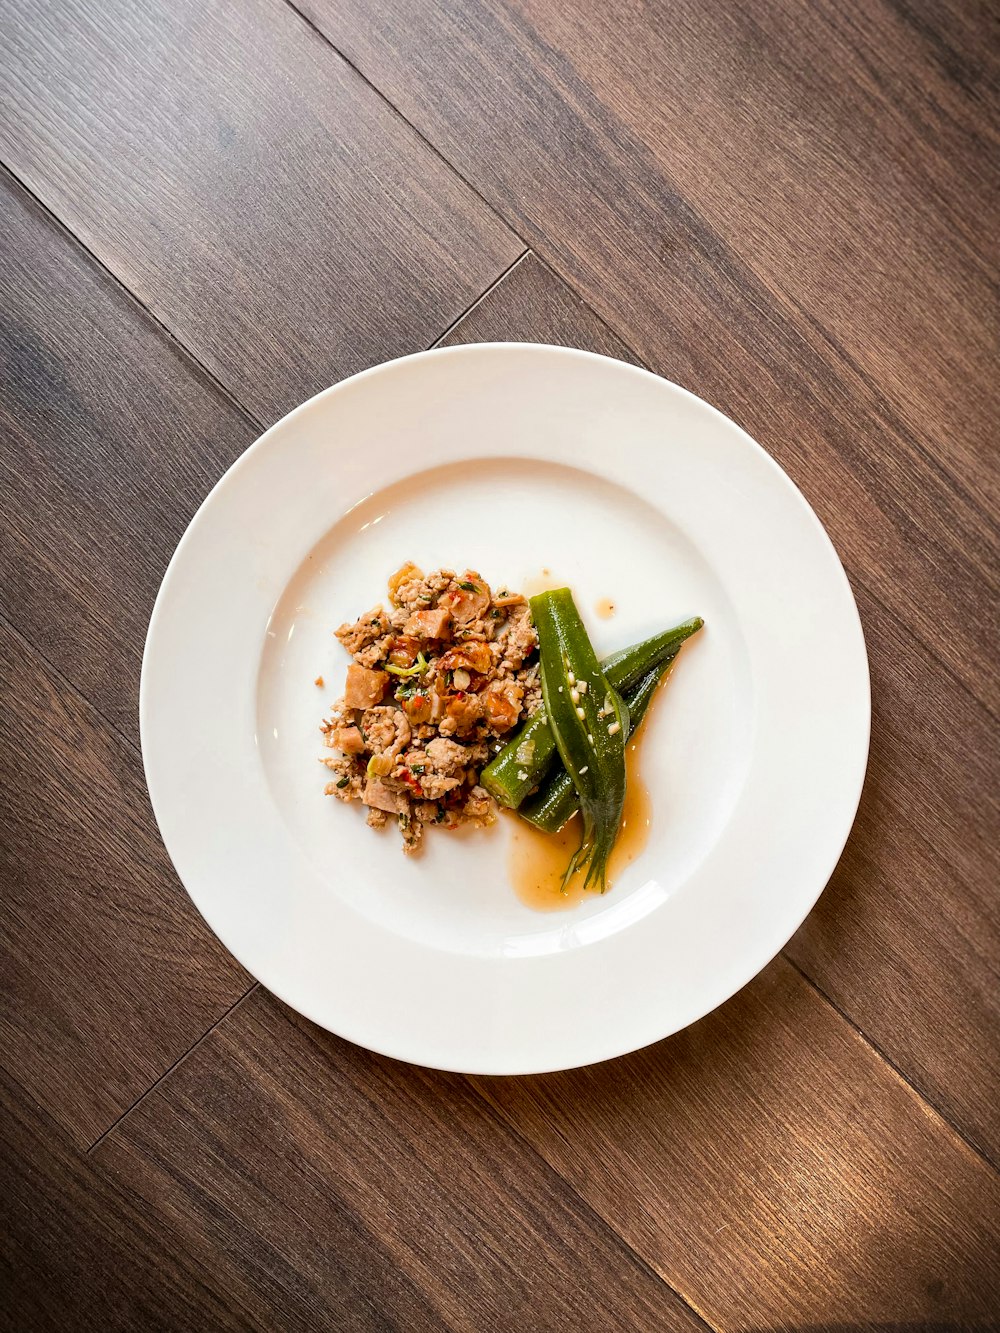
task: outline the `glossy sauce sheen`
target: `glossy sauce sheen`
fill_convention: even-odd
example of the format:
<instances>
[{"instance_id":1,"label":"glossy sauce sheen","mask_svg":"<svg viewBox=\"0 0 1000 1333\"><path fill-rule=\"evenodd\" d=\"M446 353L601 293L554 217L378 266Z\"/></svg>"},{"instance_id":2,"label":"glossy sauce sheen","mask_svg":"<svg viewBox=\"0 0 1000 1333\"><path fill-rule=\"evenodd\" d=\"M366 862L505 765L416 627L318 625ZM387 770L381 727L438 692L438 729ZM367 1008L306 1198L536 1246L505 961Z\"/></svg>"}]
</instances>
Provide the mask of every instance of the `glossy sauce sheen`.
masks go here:
<instances>
[{"instance_id":1,"label":"glossy sauce sheen","mask_svg":"<svg viewBox=\"0 0 1000 1333\"><path fill-rule=\"evenodd\" d=\"M508 816L514 825L509 856L509 872L512 885L522 902L538 911L558 911L576 906L584 898L583 873L576 875L563 893L560 887L564 871L580 840L580 819L578 814L558 834L546 834L534 828L511 812ZM640 855L647 842L651 824L652 807L648 791L639 774L638 754L639 742L634 740L626 748L627 790L621 829L609 863L608 885L611 890L619 873Z\"/></svg>"}]
</instances>

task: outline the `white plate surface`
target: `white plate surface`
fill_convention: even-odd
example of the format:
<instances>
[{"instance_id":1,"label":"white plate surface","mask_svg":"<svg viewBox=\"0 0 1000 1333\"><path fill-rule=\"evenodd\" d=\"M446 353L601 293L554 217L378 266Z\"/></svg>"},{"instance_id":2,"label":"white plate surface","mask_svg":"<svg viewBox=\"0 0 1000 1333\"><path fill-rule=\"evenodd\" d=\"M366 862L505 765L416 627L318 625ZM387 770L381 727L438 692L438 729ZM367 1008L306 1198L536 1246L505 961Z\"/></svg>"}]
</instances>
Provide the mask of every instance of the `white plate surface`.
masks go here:
<instances>
[{"instance_id":1,"label":"white plate surface","mask_svg":"<svg viewBox=\"0 0 1000 1333\"><path fill-rule=\"evenodd\" d=\"M854 819L866 765L870 722L868 665L857 611L839 559L815 515L783 471L739 427L676 385L614 360L554 347L498 343L430 352L383 365L325 391L272 427L223 477L193 520L169 566L152 617L141 676L141 737L150 795L167 848L194 903L230 951L277 996L323 1026L385 1054L465 1072L522 1073L569 1067L628 1052L680 1029L731 996L774 956L808 913L833 870ZM426 568L458 564L516 588L545 569L572 587L601 654L697 613L707 628L685 648L669 687L653 708L642 745L642 769L655 806L650 842L609 893L562 913L537 913L521 903L509 885L506 820L489 833L429 836L423 857L404 860L395 831L372 833L359 810L324 797L319 724L349 661L330 631L383 598L386 576L408 557ZM592 615L601 598L615 601L613 620Z\"/></svg>"}]
</instances>

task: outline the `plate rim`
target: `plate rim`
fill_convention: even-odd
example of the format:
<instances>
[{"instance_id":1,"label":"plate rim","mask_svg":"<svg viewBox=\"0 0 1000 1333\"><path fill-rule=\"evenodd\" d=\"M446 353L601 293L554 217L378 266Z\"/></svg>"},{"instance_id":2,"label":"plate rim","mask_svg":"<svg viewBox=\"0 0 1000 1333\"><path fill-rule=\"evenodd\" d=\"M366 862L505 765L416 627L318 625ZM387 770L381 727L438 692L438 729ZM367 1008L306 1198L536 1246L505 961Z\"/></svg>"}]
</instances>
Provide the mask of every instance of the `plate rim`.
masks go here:
<instances>
[{"instance_id":1,"label":"plate rim","mask_svg":"<svg viewBox=\"0 0 1000 1333\"><path fill-rule=\"evenodd\" d=\"M371 366L321 390L287 412L252 441L214 483L190 519L167 564L154 601L145 638L139 684L139 736L147 789L157 828L177 875L196 910L229 953L262 985L284 1003L320 1027L382 1055L436 1069L478 1075L511 1075L556 1072L627 1055L681 1031L731 999L777 957L811 912L836 869L854 827L867 775L871 740L871 668L863 624L851 584L832 539L800 487L770 453L737 422L697 394L643 366L579 348L536 342L497 341L460 344L418 351ZM722 996L660 1034L633 1043L610 1040L585 1059L566 1062L518 1062L516 1067L499 1067L496 1061L459 1065L413 1053L353 1032L351 1023L333 1028L330 1021L288 994L282 982L267 978L267 968L251 967L237 953L184 880L161 818L162 791L157 795L157 779L151 771L150 666L158 630L191 534L226 483L288 425L322 409L330 400L364 380L376 379L418 362L513 353L538 354L611 364L617 372L662 384L739 435L766 464L778 485L791 492L826 550L846 597L858 638L861 695L854 702L865 714L845 808L851 814L831 845L836 848L815 889L803 898L804 908L783 941L773 951L766 946L750 958L742 978Z\"/></svg>"}]
</instances>

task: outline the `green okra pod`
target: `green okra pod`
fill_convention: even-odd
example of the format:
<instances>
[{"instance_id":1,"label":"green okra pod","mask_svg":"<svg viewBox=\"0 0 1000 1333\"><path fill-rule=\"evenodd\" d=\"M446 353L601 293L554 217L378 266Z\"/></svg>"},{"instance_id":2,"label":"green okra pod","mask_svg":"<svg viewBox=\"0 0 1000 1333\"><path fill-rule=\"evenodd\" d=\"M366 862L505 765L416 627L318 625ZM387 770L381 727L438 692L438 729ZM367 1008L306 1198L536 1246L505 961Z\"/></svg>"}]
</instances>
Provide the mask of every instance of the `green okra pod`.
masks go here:
<instances>
[{"instance_id":1,"label":"green okra pod","mask_svg":"<svg viewBox=\"0 0 1000 1333\"><path fill-rule=\"evenodd\" d=\"M516 810L528 796L538 788L556 760L556 744L543 709L535 713L482 772L480 781L502 806ZM634 687L655 667L673 659L683 642L703 626L702 618L694 617L674 627L614 653L602 660L601 667L613 689L622 692Z\"/></svg>"},{"instance_id":2,"label":"green okra pod","mask_svg":"<svg viewBox=\"0 0 1000 1333\"><path fill-rule=\"evenodd\" d=\"M579 798L582 820L581 841L567 868L564 883L579 869L586 868L585 888L594 883L602 893L606 888L607 864L619 830L625 797L625 745L629 723L628 711L601 668L569 589L556 589L531 598L532 615L538 633L544 710L562 763L573 782Z\"/></svg>"}]
</instances>

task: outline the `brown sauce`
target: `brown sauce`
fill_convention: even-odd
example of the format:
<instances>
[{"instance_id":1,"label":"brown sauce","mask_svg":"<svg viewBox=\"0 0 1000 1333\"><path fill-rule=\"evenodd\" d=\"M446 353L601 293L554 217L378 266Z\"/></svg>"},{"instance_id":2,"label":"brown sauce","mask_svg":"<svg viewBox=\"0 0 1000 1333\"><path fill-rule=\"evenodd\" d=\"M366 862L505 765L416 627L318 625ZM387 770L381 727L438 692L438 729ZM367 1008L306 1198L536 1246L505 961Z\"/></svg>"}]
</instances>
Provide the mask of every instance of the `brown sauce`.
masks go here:
<instances>
[{"instance_id":1,"label":"brown sauce","mask_svg":"<svg viewBox=\"0 0 1000 1333\"><path fill-rule=\"evenodd\" d=\"M604 598L595 603L595 611L598 617L604 619L609 619L614 616L616 608L614 602L609 598Z\"/></svg>"},{"instance_id":2,"label":"brown sauce","mask_svg":"<svg viewBox=\"0 0 1000 1333\"><path fill-rule=\"evenodd\" d=\"M527 906L540 911L554 911L573 907L584 898L583 874L576 875L564 891L560 890L563 873L580 840L580 821L577 815L558 834L545 834L511 814L513 829L509 859L510 878L517 895ZM640 855L648 841L652 810L648 792L638 770L638 741L631 741L626 749L627 791L621 828L609 865L608 883L610 888L619 873Z\"/></svg>"}]
</instances>

